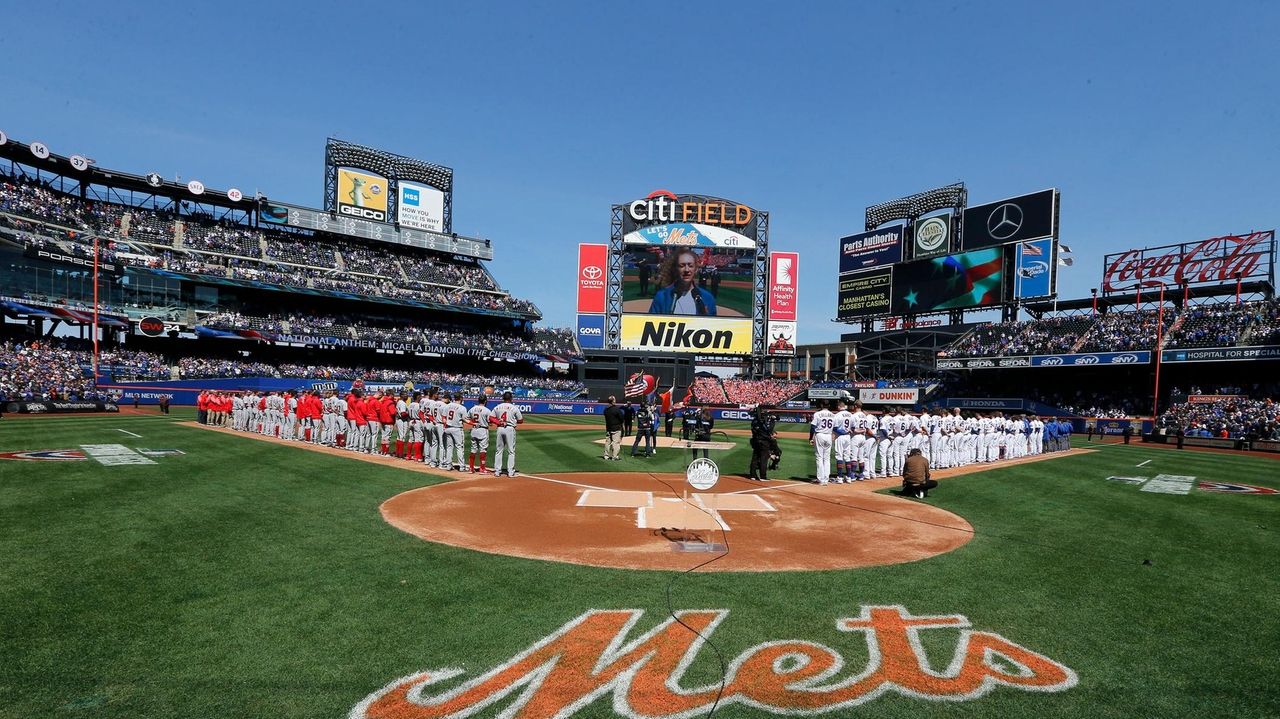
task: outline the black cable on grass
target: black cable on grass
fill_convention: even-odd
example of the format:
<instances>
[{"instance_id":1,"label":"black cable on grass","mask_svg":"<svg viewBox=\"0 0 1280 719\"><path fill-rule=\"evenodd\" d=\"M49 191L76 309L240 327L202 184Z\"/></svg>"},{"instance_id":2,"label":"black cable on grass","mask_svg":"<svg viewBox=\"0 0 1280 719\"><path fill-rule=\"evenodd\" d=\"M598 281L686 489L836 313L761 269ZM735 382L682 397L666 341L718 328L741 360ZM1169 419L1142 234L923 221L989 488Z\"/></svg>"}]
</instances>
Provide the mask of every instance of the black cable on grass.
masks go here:
<instances>
[{"instance_id":1,"label":"black cable on grass","mask_svg":"<svg viewBox=\"0 0 1280 719\"><path fill-rule=\"evenodd\" d=\"M730 547L727 538L727 533L719 520L705 508L683 499L684 503L705 513L714 520L720 528L725 551L709 559L672 576L665 588L665 596L669 616L678 623L701 639L705 645L712 649L720 665L720 678L716 696L705 717L709 719L714 715L722 698L726 686L727 674L727 665L724 654L719 647L706 636L681 620L674 611L671 590L677 579L719 560L728 555ZM665 486L675 496L681 496L670 483L650 472L649 476Z\"/></svg>"}]
</instances>

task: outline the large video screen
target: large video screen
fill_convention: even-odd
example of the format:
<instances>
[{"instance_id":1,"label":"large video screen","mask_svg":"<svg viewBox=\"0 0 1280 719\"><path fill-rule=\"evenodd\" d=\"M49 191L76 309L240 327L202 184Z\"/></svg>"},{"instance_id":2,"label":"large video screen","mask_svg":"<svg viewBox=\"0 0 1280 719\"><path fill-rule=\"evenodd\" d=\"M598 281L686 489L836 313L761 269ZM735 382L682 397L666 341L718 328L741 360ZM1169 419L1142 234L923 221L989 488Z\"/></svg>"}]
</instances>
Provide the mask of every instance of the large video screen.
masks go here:
<instances>
[{"instance_id":1,"label":"large video screen","mask_svg":"<svg viewBox=\"0 0 1280 719\"><path fill-rule=\"evenodd\" d=\"M1005 265L1003 248L995 247L900 264L893 267L892 312L899 315L928 313L948 310L998 305L1002 299Z\"/></svg>"},{"instance_id":2,"label":"large video screen","mask_svg":"<svg viewBox=\"0 0 1280 719\"><path fill-rule=\"evenodd\" d=\"M622 265L623 330L620 344L625 348L734 354L750 354L754 293L755 249L650 245L633 246L624 249Z\"/></svg>"}]
</instances>

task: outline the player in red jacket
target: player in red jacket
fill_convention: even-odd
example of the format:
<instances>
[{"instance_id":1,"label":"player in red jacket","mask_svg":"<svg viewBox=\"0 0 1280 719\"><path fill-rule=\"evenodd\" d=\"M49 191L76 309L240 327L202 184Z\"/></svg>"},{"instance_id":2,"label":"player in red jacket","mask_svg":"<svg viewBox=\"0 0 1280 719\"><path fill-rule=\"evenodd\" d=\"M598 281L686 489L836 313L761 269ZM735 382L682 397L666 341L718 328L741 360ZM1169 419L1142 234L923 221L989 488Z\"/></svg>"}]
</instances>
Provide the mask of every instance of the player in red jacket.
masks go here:
<instances>
[{"instance_id":1,"label":"player in red jacket","mask_svg":"<svg viewBox=\"0 0 1280 719\"><path fill-rule=\"evenodd\" d=\"M381 455L386 455L390 453L389 448L391 434L395 417L395 401L390 391L384 391L379 394L378 401L376 405L378 422L380 427L380 434L376 441Z\"/></svg>"},{"instance_id":2,"label":"player in red jacket","mask_svg":"<svg viewBox=\"0 0 1280 719\"><path fill-rule=\"evenodd\" d=\"M347 395L347 418L351 429L347 441L347 448L353 451L362 451L368 435L368 426L364 411L364 400L361 390L354 389Z\"/></svg>"}]
</instances>

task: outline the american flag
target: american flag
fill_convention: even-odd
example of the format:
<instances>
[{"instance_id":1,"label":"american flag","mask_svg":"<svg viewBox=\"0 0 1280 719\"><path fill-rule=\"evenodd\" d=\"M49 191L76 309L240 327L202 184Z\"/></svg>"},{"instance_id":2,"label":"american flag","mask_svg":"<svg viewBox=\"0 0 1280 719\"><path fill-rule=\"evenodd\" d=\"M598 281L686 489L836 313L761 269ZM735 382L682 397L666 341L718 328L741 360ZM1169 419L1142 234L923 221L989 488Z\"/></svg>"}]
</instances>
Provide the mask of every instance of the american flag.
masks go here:
<instances>
[{"instance_id":1,"label":"american flag","mask_svg":"<svg viewBox=\"0 0 1280 719\"><path fill-rule=\"evenodd\" d=\"M1024 243L1022 246L1022 250L1023 256L1034 257L1038 257L1043 256L1043 251L1040 245L1032 243Z\"/></svg>"},{"instance_id":2,"label":"american flag","mask_svg":"<svg viewBox=\"0 0 1280 719\"><path fill-rule=\"evenodd\" d=\"M656 379L651 375L640 373L634 373L628 380L624 387L624 397L642 397L646 396L652 392L656 386Z\"/></svg>"}]
</instances>

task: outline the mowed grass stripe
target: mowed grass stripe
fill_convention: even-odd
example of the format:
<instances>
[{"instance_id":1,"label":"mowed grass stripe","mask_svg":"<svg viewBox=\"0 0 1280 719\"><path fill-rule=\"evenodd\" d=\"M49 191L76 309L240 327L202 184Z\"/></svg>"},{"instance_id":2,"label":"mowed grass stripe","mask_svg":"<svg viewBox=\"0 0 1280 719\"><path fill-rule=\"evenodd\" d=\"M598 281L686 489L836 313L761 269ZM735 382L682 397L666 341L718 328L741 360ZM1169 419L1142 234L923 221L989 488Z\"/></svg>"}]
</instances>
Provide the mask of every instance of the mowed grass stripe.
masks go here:
<instances>
[{"instance_id":1,"label":"mowed grass stripe","mask_svg":"<svg viewBox=\"0 0 1280 719\"><path fill-rule=\"evenodd\" d=\"M0 464L0 657L0 717L344 716L357 701L392 679L427 667L460 666L470 678L505 660L589 608L646 608L639 632L665 617L667 573L602 570L492 556L422 542L383 523L376 507L393 494L437 480L432 476L159 422L138 440L113 431L123 418L112 418L82 436L132 446L175 447L188 452L150 467L104 468L94 462ZM774 639L808 639L834 647L846 658L845 676L866 666L863 638L834 631L835 620L869 603L902 603L915 613L964 614L979 628L992 631L1073 667L1081 684L1064 694L1039 695L999 689L972 704L935 703L889 695L855 710L861 716L880 717L1133 716L1187 717L1280 715L1274 672L1280 572L1276 498L1207 494L1157 495L1102 479L1111 474L1191 474L1202 480L1276 484L1273 460L1133 447L985 472L946 482L928 501L969 519L977 535L957 551L922 562L843 572L683 576L672 588L676 608L729 608L730 614L713 639L731 659L748 646ZM523 471L681 471L687 453L670 449L649 460L599 461L600 425L521 433L518 462ZM7 450L74 446L40 423L0 422L0 445ZM810 475L813 455L805 441L786 439L782 475ZM934 666L945 666L958 636L947 629L920 633ZM718 664L706 649L691 666L684 686L714 681ZM713 454L728 472L746 466L746 437L734 437L735 449ZM606 697L578 714L583 717L612 715ZM741 706L728 706L718 717L765 717ZM866 513L850 513L849 531L856 532Z\"/></svg>"}]
</instances>

